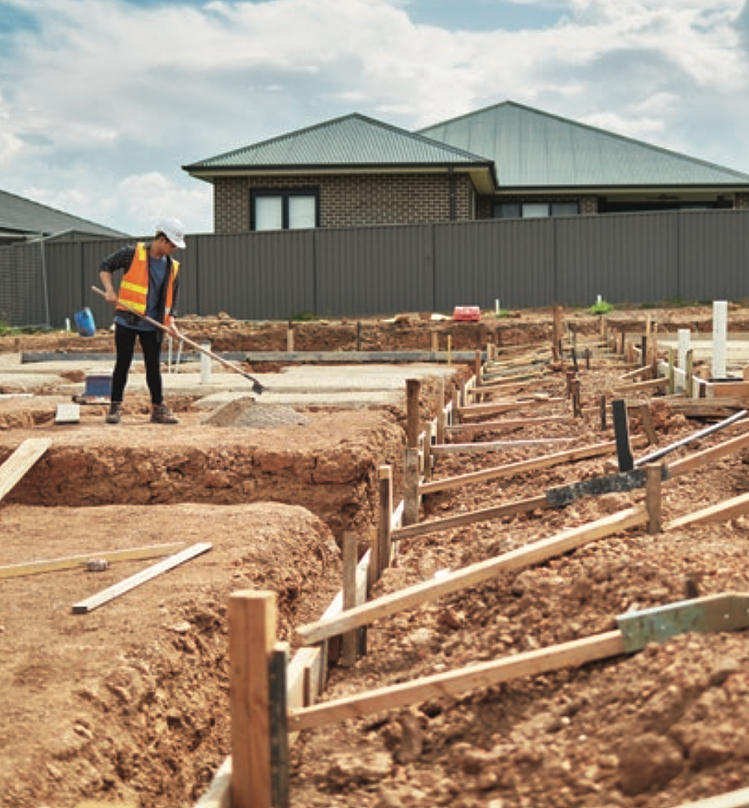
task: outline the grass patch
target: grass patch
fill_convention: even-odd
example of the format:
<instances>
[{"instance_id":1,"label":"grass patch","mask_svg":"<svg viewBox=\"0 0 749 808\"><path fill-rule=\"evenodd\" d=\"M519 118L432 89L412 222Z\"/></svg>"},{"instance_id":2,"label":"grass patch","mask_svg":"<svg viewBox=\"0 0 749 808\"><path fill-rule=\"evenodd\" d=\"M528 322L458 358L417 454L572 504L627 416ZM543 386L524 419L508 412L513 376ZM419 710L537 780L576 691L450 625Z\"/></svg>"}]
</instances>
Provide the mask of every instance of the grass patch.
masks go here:
<instances>
[{"instance_id":1,"label":"grass patch","mask_svg":"<svg viewBox=\"0 0 749 808\"><path fill-rule=\"evenodd\" d=\"M614 310L614 305L602 299L596 301L592 306L587 309L588 313L596 315L602 315L607 314Z\"/></svg>"}]
</instances>

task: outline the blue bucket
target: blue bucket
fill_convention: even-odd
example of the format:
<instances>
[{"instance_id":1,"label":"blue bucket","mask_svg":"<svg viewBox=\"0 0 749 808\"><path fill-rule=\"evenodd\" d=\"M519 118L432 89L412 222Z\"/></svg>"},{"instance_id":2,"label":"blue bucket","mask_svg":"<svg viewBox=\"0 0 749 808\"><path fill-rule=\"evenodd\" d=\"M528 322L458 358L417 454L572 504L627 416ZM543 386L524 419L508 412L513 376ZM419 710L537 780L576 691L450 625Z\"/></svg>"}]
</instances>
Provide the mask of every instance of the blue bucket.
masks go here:
<instances>
[{"instance_id":1,"label":"blue bucket","mask_svg":"<svg viewBox=\"0 0 749 808\"><path fill-rule=\"evenodd\" d=\"M90 309L87 307L82 310L75 313L74 316L75 322L80 336L89 337L94 336L96 332L96 328L93 315Z\"/></svg>"}]
</instances>

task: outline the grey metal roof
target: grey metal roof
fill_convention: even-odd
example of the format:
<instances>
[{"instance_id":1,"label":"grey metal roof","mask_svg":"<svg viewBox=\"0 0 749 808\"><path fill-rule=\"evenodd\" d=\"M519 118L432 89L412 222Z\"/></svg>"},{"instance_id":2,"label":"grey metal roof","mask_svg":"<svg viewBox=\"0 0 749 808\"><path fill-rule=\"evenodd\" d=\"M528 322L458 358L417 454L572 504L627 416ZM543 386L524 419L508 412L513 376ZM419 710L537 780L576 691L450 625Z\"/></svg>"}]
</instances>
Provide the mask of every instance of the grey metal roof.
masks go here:
<instances>
[{"instance_id":1,"label":"grey metal roof","mask_svg":"<svg viewBox=\"0 0 749 808\"><path fill-rule=\"evenodd\" d=\"M209 158L182 168L191 173L211 172L215 170L328 168L339 167L349 168L446 165L489 168L492 162L453 145L440 143L427 138L355 113Z\"/></svg>"},{"instance_id":2,"label":"grey metal roof","mask_svg":"<svg viewBox=\"0 0 749 808\"><path fill-rule=\"evenodd\" d=\"M40 236L48 236L68 231L75 231L105 237L123 237L124 233L66 213L16 195L0 190L0 232L8 236L15 235L21 237Z\"/></svg>"},{"instance_id":3,"label":"grey metal roof","mask_svg":"<svg viewBox=\"0 0 749 808\"><path fill-rule=\"evenodd\" d=\"M747 185L749 175L586 125L507 101L497 105L419 130L419 134L487 158L495 163L499 187L566 187Z\"/></svg>"}]
</instances>

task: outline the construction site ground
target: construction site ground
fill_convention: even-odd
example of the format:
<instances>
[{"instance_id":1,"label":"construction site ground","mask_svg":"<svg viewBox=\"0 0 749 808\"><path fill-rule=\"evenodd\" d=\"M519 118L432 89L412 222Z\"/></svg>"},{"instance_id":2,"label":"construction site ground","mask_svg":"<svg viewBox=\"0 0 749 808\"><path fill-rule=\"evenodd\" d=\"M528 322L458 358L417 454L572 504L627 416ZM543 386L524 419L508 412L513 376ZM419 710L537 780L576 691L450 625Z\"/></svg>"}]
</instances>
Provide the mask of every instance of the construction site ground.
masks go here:
<instances>
[{"instance_id":1,"label":"construction site ground","mask_svg":"<svg viewBox=\"0 0 749 808\"><path fill-rule=\"evenodd\" d=\"M395 501L401 499L406 417L405 392L379 400L239 400L200 406L206 390L166 385L179 425L151 425L137 359L122 425L104 425L104 404L82 404L79 423L55 424L56 407L84 389L86 373L74 355L113 352L113 335L104 329L91 339L58 333L0 337L0 367L18 365L18 373L0 371L0 464L27 438L50 438L48 450L0 502L0 566L80 556L78 567L0 580L0 804L5 808L175 808L195 805L230 752L227 602L231 592L251 588L277 592L280 637L298 648L294 629L319 618L341 586L340 542L344 531L357 530L364 548L378 511L378 468L393 466ZM683 635L637 653L303 732L291 749L291 805L295 808L378 808L450 806L454 808L667 808L749 786L749 643L741 632ZM739 517L725 523L650 534L637 527L545 563L377 622L367 631L367 653L352 668L332 667L323 701L612 630L617 615L703 595L748 589L749 518ZM547 309L465 324L412 318L294 324L295 351L430 351L438 339L439 350L474 351L496 344L500 357L545 350L543 385L518 389L514 418L572 415L562 363L551 363L552 313ZM373 593L375 597L517 548L642 502L643 490L582 498L568 505L405 540ZM488 428L458 440L516 442L496 452L440 455L433 476L446 477L613 439L613 430L589 412L581 418L511 430ZM616 453L424 496L421 519L429 520L544 494L547 489L616 471ZM742 451L663 484L663 522L749 491L747 459ZM113 550L210 541L212 549L87 614L73 614L72 606L160 560L116 561L103 570L89 570L87 561ZM566 335L593 342L607 324L636 334L657 324L656 333L711 332L711 308L614 311L606 319L564 311ZM284 351L288 346L288 323L245 324L224 317L183 320L184 334L218 352ZM623 360L598 347L578 368L584 409L622 395ZM640 391L626 396L649 404L660 447L679 442L717 420L688 418L660 396ZM473 374L473 363L420 366L422 422L437 414L442 380L447 394ZM743 432L742 422L685 445L668 457L682 458ZM29 354L57 353L53 375L40 381L20 359ZM290 372L280 358L275 364L244 364L245 371L276 380ZM749 333L749 309L730 307L729 333ZM320 391L325 373L346 376L346 366L337 363L308 385ZM631 436L643 436L643 423L630 415Z\"/></svg>"}]
</instances>

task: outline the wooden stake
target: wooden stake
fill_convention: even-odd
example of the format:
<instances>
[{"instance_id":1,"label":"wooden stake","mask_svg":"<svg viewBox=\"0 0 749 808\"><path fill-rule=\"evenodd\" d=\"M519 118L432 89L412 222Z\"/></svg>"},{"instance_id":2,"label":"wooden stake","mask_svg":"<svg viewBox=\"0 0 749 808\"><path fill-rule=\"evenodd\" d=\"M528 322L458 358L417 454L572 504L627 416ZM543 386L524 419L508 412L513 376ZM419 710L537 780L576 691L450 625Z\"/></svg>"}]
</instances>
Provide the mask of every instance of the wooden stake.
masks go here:
<instances>
[{"instance_id":1,"label":"wooden stake","mask_svg":"<svg viewBox=\"0 0 749 808\"><path fill-rule=\"evenodd\" d=\"M689 348L686 352L685 357L685 391L688 398L694 398L693 360L693 349Z\"/></svg>"},{"instance_id":2,"label":"wooden stake","mask_svg":"<svg viewBox=\"0 0 749 808\"><path fill-rule=\"evenodd\" d=\"M432 421L428 421L425 425L423 457L423 475L424 479L428 480L432 478L433 446L433 425Z\"/></svg>"},{"instance_id":3,"label":"wooden stake","mask_svg":"<svg viewBox=\"0 0 749 808\"><path fill-rule=\"evenodd\" d=\"M358 560L358 538L356 532L345 531L343 535L343 611L356 607L356 571ZM341 663L343 667L352 667L356 664L357 644L357 638L355 630L343 634L342 643Z\"/></svg>"},{"instance_id":4,"label":"wooden stake","mask_svg":"<svg viewBox=\"0 0 749 808\"><path fill-rule=\"evenodd\" d=\"M651 445L658 445L658 436L653 423L651 410L649 404L641 404L639 407L639 413L643 428Z\"/></svg>"},{"instance_id":5,"label":"wooden stake","mask_svg":"<svg viewBox=\"0 0 749 808\"><path fill-rule=\"evenodd\" d=\"M233 594L229 600L230 698L232 759L231 808L272 808L269 678L268 674L269 658L276 642L276 609L275 592L246 590Z\"/></svg>"},{"instance_id":6,"label":"wooden stake","mask_svg":"<svg viewBox=\"0 0 749 808\"><path fill-rule=\"evenodd\" d=\"M661 495L662 469L660 464L651 463L646 465L645 469L646 475L646 507L648 514L647 532L651 535L656 535L662 532L662 497Z\"/></svg>"},{"instance_id":7,"label":"wooden stake","mask_svg":"<svg viewBox=\"0 0 749 808\"><path fill-rule=\"evenodd\" d=\"M404 511L403 522L407 525L418 523L419 511L420 490L419 469L419 453L418 449L412 449L408 448L405 453L404 476Z\"/></svg>"},{"instance_id":8,"label":"wooden stake","mask_svg":"<svg viewBox=\"0 0 749 808\"><path fill-rule=\"evenodd\" d=\"M270 748L271 766L271 803L274 808L290 808L289 782L289 745L288 722L288 694L287 679L289 652L289 644L280 642L275 644L270 658L269 669Z\"/></svg>"},{"instance_id":9,"label":"wooden stake","mask_svg":"<svg viewBox=\"0 0 749 808\"><path fill-rule=\"evenodd\" d=\"M419 427L419 422L420 416L419 409L420 381L415 379L408 379L406 383L407 424L406 436L407 438L407 449L414 449L418 447Z\"/></svg>"},{"instance_id":10,"label":"wooden stake","mask_svg":"<svg viewBox=\"0 0 749 808\"><path fill-rule=\"evenodd\" d=\"M378 529L378 569L377 580L381 577L382 571L389 567L392 550L392 509L393 503L392 480L392 470L390 466L381 466L379 470L379 506Z\"/></svg>"}]
</instances>

